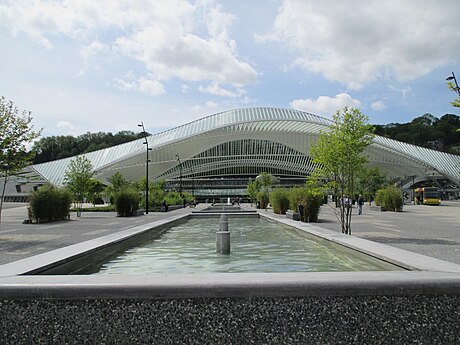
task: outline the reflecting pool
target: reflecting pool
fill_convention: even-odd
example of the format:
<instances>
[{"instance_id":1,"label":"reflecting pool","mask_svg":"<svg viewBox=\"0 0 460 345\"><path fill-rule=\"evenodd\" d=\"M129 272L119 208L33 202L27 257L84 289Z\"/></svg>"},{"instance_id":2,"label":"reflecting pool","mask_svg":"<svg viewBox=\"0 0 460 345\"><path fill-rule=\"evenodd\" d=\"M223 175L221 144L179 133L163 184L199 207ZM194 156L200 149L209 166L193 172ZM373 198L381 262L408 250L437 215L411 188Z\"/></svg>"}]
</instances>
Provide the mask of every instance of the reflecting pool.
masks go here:
<instances>
[{"instance_id":1,"label":"reflecting pool","mask_svg":"<svg viewBox=\"0 0 460 345\"><path fill-rule=\"evenodd\" d=\"M158 238L148 240L140 245L126 250L102 264L97 270L90 270L96 274L148 274L153 273L176 274L224 272L228 273L239 272L297 272L402 270L401 268L380 260L333 243L304 234L293 228L261 218L228 218L231 235L231 255L216 254L216 232L219 227L219 218L192 218L185 222L173 225Z\"/></svg>"}]
</instances>

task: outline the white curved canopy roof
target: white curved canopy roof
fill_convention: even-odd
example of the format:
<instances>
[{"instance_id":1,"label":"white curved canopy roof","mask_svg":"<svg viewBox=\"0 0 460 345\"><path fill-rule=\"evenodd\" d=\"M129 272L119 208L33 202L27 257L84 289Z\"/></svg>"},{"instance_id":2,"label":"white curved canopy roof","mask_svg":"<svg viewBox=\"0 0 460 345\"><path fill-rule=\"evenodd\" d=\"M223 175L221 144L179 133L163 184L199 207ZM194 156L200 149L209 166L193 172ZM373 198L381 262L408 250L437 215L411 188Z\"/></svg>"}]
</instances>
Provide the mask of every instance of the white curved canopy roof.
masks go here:
<instances>
[{"instance_id":1,"label":"white curved canopy roof","mask_svg":"<svg viewBox=\"0 0 460 345\"><path fill-rule=\"evenodd\" d=\"M325 118L297 110L274 108L245 108L218 113L148 137L148 145L153 150L148 153L149 165L149 178L178 178L180 171L176 154L180 157L182 175L196 178L213 176L251 174L256 175L262 171L269 171L280 175L304 177L313 170L309 152L311 145L316 142L319 132L327 130L332 122ZM366 152L369 158L369 165L379 167L393 177L424 176L433 174L442 175L460 185L460 156L440 152L377 136ZM131 142L89 153L84 154L92 163L95 170L95 176L104 182L116 172L122 173L127 179L136 180L144 176L147 156L143 138ZM62 185L65 172L72 158L64 159L30 166L52 184L58 186Z\"/></svg>"}]
</instances>

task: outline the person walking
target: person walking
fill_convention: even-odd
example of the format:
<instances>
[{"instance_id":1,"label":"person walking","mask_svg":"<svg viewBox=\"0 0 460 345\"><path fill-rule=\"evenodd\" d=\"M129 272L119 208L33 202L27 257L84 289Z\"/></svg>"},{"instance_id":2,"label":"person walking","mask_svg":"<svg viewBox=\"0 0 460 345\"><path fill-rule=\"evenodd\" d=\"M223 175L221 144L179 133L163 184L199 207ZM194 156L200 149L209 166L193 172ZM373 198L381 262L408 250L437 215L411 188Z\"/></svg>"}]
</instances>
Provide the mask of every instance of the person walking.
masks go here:
<instances>
[{"instance_id":1,"label":"person walking","mask_svg":"<svg viewBox=\"0 0 460 345\"><path fill-rule=\"evenodd\" d=\"M361 215L362 213L364 203L364 199L363 199L362 195L359 195L357 202L358 210L358 215Z\"/></svg>"}]
</instances>

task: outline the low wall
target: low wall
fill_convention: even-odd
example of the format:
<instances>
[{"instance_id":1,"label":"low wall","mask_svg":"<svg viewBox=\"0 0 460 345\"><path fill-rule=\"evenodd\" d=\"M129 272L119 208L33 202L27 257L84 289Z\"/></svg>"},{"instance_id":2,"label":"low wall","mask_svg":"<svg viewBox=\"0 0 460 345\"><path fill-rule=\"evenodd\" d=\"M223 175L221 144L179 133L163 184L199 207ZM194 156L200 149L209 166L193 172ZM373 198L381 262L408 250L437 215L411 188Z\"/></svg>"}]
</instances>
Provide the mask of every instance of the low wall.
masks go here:
<instances>
[{"instance_id":1,"label":"low wall","mask_svg":"<svg viewBox=\"0 0 460 345\"><path fill-rule=\"evenodd\" d=\"M0 344L197 344L460 344L460 266L447 262L322 229L312 225L274 216L264 216L317 236L401 266L412 271L353 272L236 273L173 275L29 275L60 264L70 264L87 253L98 251L120 241L134 239L153 229L160 229L168 223L185 219L189 215L179 215L140 226L0 266Z\"/></svg>"},{"instance_id":2,"label":"low wall","mask_svg":"<svg viewBox=\"0 0 460 345\"><path fill-rule=\"evenodd\" d=\"M458 275L423 272L358 272L356 273L268 274L204 275L132 277L83 277L43 276L10 278L10 284L3 284L0 290L0 313L1 317L0 344L36 344L45 343L68 344L375 344L460 344L460 281Z\"/></svg>"},{"instance_id":3,"label":"low wall","mask_svg":"<svg viewBox=\"0 0 460 345\"><path fill-rule=\"evenodd\" d=\"M0 301L2 320L0 336L4 344L183 344L414 344L458 344L460 340L459 296L416 296L328 296L304 298L251 298L237 299L225 298L141 300L133 299L79 300L16 300Z\"/></svg>"}]
</instances>

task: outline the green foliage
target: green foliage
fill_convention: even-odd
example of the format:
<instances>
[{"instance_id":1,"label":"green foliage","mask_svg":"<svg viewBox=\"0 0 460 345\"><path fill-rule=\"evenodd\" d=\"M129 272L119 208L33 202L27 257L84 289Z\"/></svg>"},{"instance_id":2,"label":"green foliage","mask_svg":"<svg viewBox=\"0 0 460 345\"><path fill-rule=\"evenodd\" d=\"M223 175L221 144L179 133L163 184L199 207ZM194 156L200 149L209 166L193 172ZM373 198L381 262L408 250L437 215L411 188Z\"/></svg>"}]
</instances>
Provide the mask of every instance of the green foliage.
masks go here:
<instances>
[{"instance_id":1,"label":"green foliage","mask_svg":"<svg viewBox=\"0 0 460 345\"><path fill-rule=\"evenodd\" d=\"M318 220L319 212L324 198L324 194L316 188L310 188L306 186L302 187L297 187L290 190L289 195L289 209L295 212L299 212L302 222L317 222ZM299 209L299 204L301 206Z\"/></svg>"},{"instance_id":2,"label":"green foliage","mask_svg":"<svg viewBox=\"0 0 460 345\"><path fill-rule=\"evenodd\" d=\"M253 180L248 183L247 190L248 195L251 201L251 203L255 203L257 199L257 195L261 188L261 184L258 179L254 180Z\"/></svg>"},{"instance_id":3,"label":"green foliage","mask_svg":"<svg viewBox=\"0 0 460 345\"><path fill-rule=\"evenodd\" d=\"M156 181L152 183L149 183L149 208L151 207L153 209L157 209L161 208L162 203L165 198L166 193L165 192L165 181L163 180L159 180L161 181ZM141 201L141 205L145 208L145 199L144 197Z\"/></svg>"},{"instance_id":4,"label":"green foliage","mask_svg":"<svg viewBox=\"0 0 460 345\"><path fill-rule=\"evenodd\" d=\"M256 198L259 204L259 208L262 209L264 209L268 207L269 199L269 192L266 190L262 190L257 193Z\"/></svg>"},{"instance_id":5,"label":"green foliage","mask_svg":"<svg viewBox=\"0 0 460 345\"><path fill-rule=\"evenodd\" d=\"M403 199L401 193L399 189L393 186L388 186L388 187L381 189L377 191L375 201L377 205L382 207L386 210L391 211L398 211L402 210L403 203Z\"/></svg>"},{"instance_id":6,"label":"green foliage","mask_svg":"<svg viewBox=\"0 0 460 345\"><path fill-rule=\"evenodd\" d=\"M111 203L115 202L114 201L115 195L116 194L127 188L131 187L131 185L129 181L125 179L121 173L117 172L108 179L108 180L110 184L106 186L103 193L109 198Z\"/></svg>"},{"instance_id":7,"label":"green foliage","mask_svg":"<svg viewBox=\"0 0 460 345\"><path fill-rule=\"evenodd\" d=\"M115 203L115 208L117 212L117 215L123 217L132 216L136 214L139 208L140 196L136 190L132 188L125 188L114 195Z\"/></svg>"},{"instance_id":8,"label":"green foliage","mask_svg":"<svg viewBox=\"0 0 460 345\"><path fill-rule=\"evenodd\" d=\"M93 167L90 161L84 156L78 156L71 160L65 173L64 179L64 183L68 189L72 192L76 206L77 210L79 210L81 210L84 199L88 194L92 185ZM77 211L77 215L80 215L78 211Z\"/></svg>"},{"instance_id":9,"label":"green foliage","mask_svg":"<svg viewBox=\"0 0 460 345\"><path fill-rule=\"evenodd\" d=\"M32 120L31 113L27 111L20 112L14 105L12 101L7 101L3 96L0 99L0 175L3 180L3 184L0 197L0 219L2 209L5 190L7 181L9 176L13 175L29 163L31 159L31 153L27 151L26 145L35 139L40 136L40 131L34 131L33 125L31 124Z\"/></svg>"},{"instance_id":10,"label":"green foliage","mask_svg":"<svg viewBox=\"0 0 460 345\"><path fill-rule=\"evenodd\" d=\"M375 197L376 191L388 185L389 181L387 175L379 170L376 166L375 168L363 168L358 174L358 184L357 189L358 193L363 195L368 201Z\"/></svg>"},{"instance_id":11,"label":"green foliage","mask_svg":"<svg viewBox=\"0 0 460 345\"><path fill-rule=\"evenodd\" d=\"M256 180L260 182L260 186L263 188L269 189L272 186L276 179L273 175L267 172L263 172L261 173L256 178Z\"/></svg>"},{"instance_id":12,"label":"green foliage","mask_svg":"<svg viewBox=\"0 0 460 345\"><path fill-rule=\"evenodd\" d=\"M165 196L166 203L169 205L179 205L183 204L183 199L180 193L176 191L169 191Z\"/></svg>"},{"instance_id":13,"label":"green foliage","mask_svg":"<svg viewBox=\"0 0 460 345\"><path fill-rule=\"evenodd\" d=\"M368 124L368 118L357 109L345 107L343 110L339 111L334 115L332 124L327 132L322 132L319 136L318 140L313 146L310 151L314 162L317 166L316 176L321 177L329 182L326 185L326 189L332 190L336 197L340 197L343 195L355 196L355 186L357 175L367 161L366 157L362 154L366 147L371 144L373 137L373 127ZM340 219L343 233L347 234L351 234L351 213L350 208L340 205Z\"/></svg>"},{"instance_id":14,"label":"green foliage","mask_svg":"<svg viewBox=\"0 0 460 345\"><path fill-rule=\"evenodd\" d=\"M76 137L70 136L53 136L43 138L34 143L33 150L35 154L34 164L36 164L69 157L106 148L128 142L139 138L139 134L129 131L121 131L115 134L102 132L94 133L87 133Z\"/></svg>"},{"instance_id":15,"label":"green foliage","mask_svg":"<svg viewBox=\"0 0 460 345\"><path fill-rule=\"evenodd\" d=\"M165 194L165 199L168 205L183 205L184 200L185 198L186 202L191 202L193 199L192 195L186 192L182 192L182 197L179 192L175 191L170 191Z\"/></svg>"},{"instance_id":16,"label":"green foliage","mask_svg":"<svg viewBox=\"0 0 460 345\"><path fill-rule=\"evenodd\" d=\"M256 193L256 199L259 203L259 208L264 209L268 207L270 193L271 191L271 186L275 183L277 179L271 174L267 172L261 172L256 178L257 184L253 186L258 189Z\"/></svg>"},{"instance_id":17,"label":"green foliage","mask_svg":"<svg viewBox=\"0 0 460 345\"><path fill-rule=\"evenodd\" d=\"M410 122L401 124L397 123L392 123L385 125L376 125L376 134L416 145L428 148L452 153L459 154L460 140L460 133L456 131L460 126L460 116L452 114L446 114L439 119L430 114L425 114L414 119Z\"/></svg>"},{"instance_id":18,"label":"green foliage","mask_svg":"<svg viewBox=\"0 0 460 345\"><path fill-rule=\"evenodd\" d=\"M31 219L37 222L45 222L61 220L65 219L68 216L72 199L72 195L68 190L62 189L58 189L51 187L45 187L33 192L31 195L29 205Z\"/></svg>"},{"instance_id":19,"label":"green foliage","mask_svg":"<svg viewBox=\"0 0 460 345\"><path fill-rule=\"evenodd\" d=\"M446 84L448 84L448 88L453 91L458 95L456 99L453 99L455 100L451 102L451 105L455 107L460 107L460 91L457 85L450 81Z\"/></svg>"},{"instance_id":20,"label":"green foliage","mask_svg":"<svg viewBox=\"0 0 460 345\"><path fill-rule=\"evenodd\" d=\"M274 213L279 214L285 214L286 212L289 208L289 192L284 189L280 188L276 188L270 193L269 198L270 203L273 209Z\"/></svg>"},{"instance_id":21,"label":"green foliage","mask_svg":"<svg viewBox=\"0 0 460 345\"><path fill-rule=\"evenodd\" d=\"M95 204L99 204L103 203L102 197L102 193L104 189L104 185L99 180L92 178L91 178L89 182L88 193L88 199L91 203Z\"/></svg>"}]
</instances>

